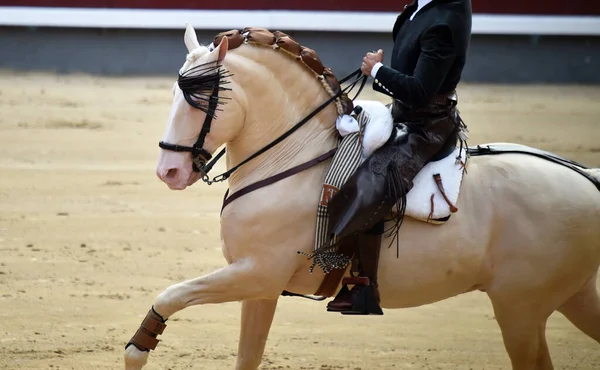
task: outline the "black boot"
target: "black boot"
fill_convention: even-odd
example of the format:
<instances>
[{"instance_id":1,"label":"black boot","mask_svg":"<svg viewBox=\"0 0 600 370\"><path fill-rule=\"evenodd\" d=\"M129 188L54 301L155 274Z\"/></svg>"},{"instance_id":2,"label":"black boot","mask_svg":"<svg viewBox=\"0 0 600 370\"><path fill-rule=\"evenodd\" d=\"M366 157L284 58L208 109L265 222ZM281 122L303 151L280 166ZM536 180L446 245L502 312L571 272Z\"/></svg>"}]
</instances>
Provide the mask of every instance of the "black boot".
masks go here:
<instances>
[{"instance_id":1,"label":"black boot","mask_svg":"<svg viewBox=\"0 0 600 370\"><path fill-rule=\"evenodd\" d=\"M360 234L357 241L358 245L358 256L360 271L359 277L344 278L342 282L344 285L334 300L327 305L327 310L331 312L339 312L343 314L374 315L382 315L383 312L380 306L380 297L378 289L377 274L381 241L381 232ZM353 285L352 289L348 289L348 285Z\"/></svg>"}]
</instances>

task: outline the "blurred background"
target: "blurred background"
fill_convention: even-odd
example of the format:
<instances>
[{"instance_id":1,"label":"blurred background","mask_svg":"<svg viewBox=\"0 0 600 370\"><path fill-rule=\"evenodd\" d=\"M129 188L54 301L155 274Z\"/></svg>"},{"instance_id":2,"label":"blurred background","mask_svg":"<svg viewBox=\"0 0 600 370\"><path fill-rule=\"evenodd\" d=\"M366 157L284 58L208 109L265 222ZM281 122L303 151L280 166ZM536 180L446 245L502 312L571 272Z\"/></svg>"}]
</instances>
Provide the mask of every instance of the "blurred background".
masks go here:
<instances>
[{"instance_id":1,"label":"blurred background","mask_svg":"<svg viewBox=\"0 0 600 370\"><path fill-rule=\"evenodd\" d=\"M121 369L123 349L158 294L170 285L215 271L226 263L221 252L219 212L227 184L196 184L183 191L170 191L155 175L158 146L171 110L173 84L187 53L183 41L186 20L196 28L200 42L209 44L217 32L249 26L283 30L318 53L322 61L340 77L358 68L366 51L392 48L391 27L406 1L346 0L244 1L142 0L0 0L0 251L0 369ZM600 2L589 0L473 0L473 34L469 58L458 91L460 113L470 129L469 145L503 141L535 146L593 167L600 167ZM343 316L326 312L325 303L280 297L261 369L364 369L475 369L498 370L511 368L486 294L474 292L418 308L386 311L384 318ZM173 316L156 352L151 355L148 369L232 369L236 358L240 306L238 301L224 304L191 307ZM563 316L554 313L547 324L547 337L555 367L564 370L600 370L598 343L573 327ZM360 99L388 99L367 86ZM215 174L224 170L224 159L214 169Z\"/></svg>"},{"instance_id":2,"label":"blurred background","mask_svg":"<svg viewBox=\"0 0 600 370\"><path fill-rule=\"evenodd\" d=\"M286 31L314 49L337 74L344 75L358 67L365 52L374 49L390 49L392 44L390 32L396 17L408 0L371 1L359 0L262 0L258 1L130 0L0 0L0 66L25 70L49 70L61 72L83 72L124 75L137 74L171 74L181 65L181 57L185 52L182 42L184 23L188 21L196 28L201 42L210 43L217 31L252 26ZM580 0L567 1L553 0L473 0L473 36L469 59L464 74L465 81L500 82L600 83L600 2Z\"/></svg>"}]
</instances>

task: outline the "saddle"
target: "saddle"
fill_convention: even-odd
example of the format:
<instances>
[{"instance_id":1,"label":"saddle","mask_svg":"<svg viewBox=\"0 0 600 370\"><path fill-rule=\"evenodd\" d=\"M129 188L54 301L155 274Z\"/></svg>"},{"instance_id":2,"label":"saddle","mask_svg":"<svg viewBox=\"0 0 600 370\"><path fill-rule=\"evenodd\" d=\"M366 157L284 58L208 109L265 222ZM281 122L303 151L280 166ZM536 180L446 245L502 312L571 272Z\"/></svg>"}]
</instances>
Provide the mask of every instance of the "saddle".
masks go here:
<instances>
[{"instance_id":1,"label":"saddle","mask_svg":"<svg viewBox=\"0 0 600 370\"><path fill-rule=\"evenodd\" d=\"M343 286L335 300L328 305L328 310L348 314L382 314L377 286L377 271L380 245L387 221L393 220L393 226L387 230L389 235L396 234L405 215L427 222L441 224L457 211L456 203L466 159L463 148L457 148L456 144L464 135L462 122L454 108L455 102L447 98L445 104L434 103L428 111L404 113L397 104L385 106L378 102L356 101L353 116L357 121L352 130L348 128L349 123L338 122L338 130L345 133L325 180L320 207L320 215L326 215L325 225L317 228L316 248L312 269L317 263L327 274L316 295L332 296L342 279ZM352 276L341 279L350 263ZM331 173L336 173L337 183L328 183ZM356 162L356 141L361 152ZM445 188L445 178L452 179ZM347 176L340 176L340 171L345 171ZM350 154L346 148L355 149ZM351 141L355 145L343 145ZM348 285L355 285L351 290Z\"/></svg>"}]
</instances>

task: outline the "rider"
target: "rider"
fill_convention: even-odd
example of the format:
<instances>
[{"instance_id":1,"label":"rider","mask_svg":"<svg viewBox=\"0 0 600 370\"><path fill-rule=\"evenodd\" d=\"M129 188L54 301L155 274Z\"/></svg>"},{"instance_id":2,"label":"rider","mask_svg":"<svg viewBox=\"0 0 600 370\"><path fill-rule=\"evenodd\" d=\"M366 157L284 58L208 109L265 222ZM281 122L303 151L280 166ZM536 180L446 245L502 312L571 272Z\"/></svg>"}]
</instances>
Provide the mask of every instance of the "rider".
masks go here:
<instances>
[{"instance_id":1,"label":"rider","mask_svg":"<svg viewBox=\"0 0 600 370\"><path fill-rule=\"evenodd\" d=\"M394 43L390 67L383 65L383 50L365 55L361 68L363 73L374 78L373 89L394 98L390 109L395 123L392 135L386 144L365 160L353 175L328 203L330 233L337 241L351 235L353 240L359 240L358 252L361 274L369 278L373 297L379 305L379 295L377 287L377 269L382 230L382 220L394 205L398 206L399 217L402 217L402 204L415 176L429 161L439 159L454 150L459 135L459 119L455 107L457 102L455 91L465 64L471 35L471 0L414 0L398 17L392 31ZM352 311L364 285L355 285L351 291L342 291L328 306L328 311Z\"/></svg>"}]
</instances>

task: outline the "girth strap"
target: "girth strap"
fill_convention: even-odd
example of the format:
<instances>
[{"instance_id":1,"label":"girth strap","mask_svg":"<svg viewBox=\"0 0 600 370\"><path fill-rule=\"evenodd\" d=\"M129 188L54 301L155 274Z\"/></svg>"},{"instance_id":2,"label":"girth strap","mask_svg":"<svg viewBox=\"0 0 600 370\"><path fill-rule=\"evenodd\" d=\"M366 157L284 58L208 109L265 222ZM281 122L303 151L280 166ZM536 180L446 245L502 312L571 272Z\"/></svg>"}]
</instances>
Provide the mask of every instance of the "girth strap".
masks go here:
<instances>
[{"instance_id":1,"label":"girth strap","mask_svg":"<svg viewBox=\"0 0 600 370\"><path fill-rule=\"evenodd\" d=\"M226 191L221 211L222 212L225 207L234 200L244 195L277 182L301 172L318 164L332 157L336 153L337 147L316 158L270 177L247 186L234 193L229 196L229 189Z\"/></svg>"}]
</instances>

